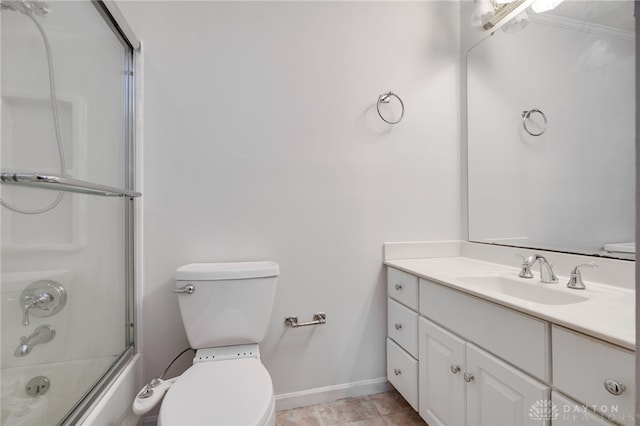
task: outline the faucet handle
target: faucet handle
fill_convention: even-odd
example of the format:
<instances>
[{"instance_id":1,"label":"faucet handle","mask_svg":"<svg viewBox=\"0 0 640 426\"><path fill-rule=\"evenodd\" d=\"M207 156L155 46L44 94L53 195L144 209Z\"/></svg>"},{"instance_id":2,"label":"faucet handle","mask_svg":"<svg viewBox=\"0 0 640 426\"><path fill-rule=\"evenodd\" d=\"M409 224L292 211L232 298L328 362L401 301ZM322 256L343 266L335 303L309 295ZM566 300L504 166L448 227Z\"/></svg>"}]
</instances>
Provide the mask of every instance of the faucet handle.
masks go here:
<instances>
[{"instance_id":1,"label":"faucet handle","mask_svg":"<svg viewBox=\"0 0 640 426\"><path fill-rule=\"evenodd\" d=\"M29 296L25 298L22 308L23 308L23 316L22 325L27 327L30 323L29 316L29 309L36 307L43 306L48 303L54 301L54 296L48 292L44 292L36 297Z\"/></svg>"},{"instance_id":2,"label":"faucet handle","mask_svg":"<svg viewBox=\"0 0 640 426\"><path fill-rule=\"evenodd\" d=\"M584 267L592 268L596 268L599 266L595 262L591 262L587 264L579 264L572 270L569 281L567 284L567 287L573 289L578 289L582 290L586 288L581 276L581 272L579 268Z\"/></svg>"},{"instance_id":3,"label":"faucet handle","mask_svg":"<svg viewBox=\"0 0 640 426\"><path fill-rule=\"evenodd\" d=\"M519 276L523 278L533 278L533 275L531 271L531 266L533 265L534 259L533 261L533 256L526 257L523 255L518 253L514 253L514 256L518 256L522 259L521 272L520 270Z\"/></svg>"},{"instance_id":4,"label":"faucet handle","mask_svg":"<svg viewBox=\"0 0 640 426\"><path fill-rule=\"evenodd\" d=\"M29 319L30 315L41 317L47 317L55 314L64 308L67 300L67 294L65 289L60 283L50 280L41 280L32 283L23 290L20 298L20 302L23 312L22 325L26 327L30 323Z\"/></svg>"},{"instance_id":5,"label":"faucet handle","mask_svg":"<svg viewBox=\"0 0 640 426\"><path fill-rule=\"evenodd\" d=\"M580 275L581 272L580 272L579 268L583 267L592 268L598 268L599 265L592 261L593 262L591 262L587 264L580 264L575 267L572 271L572 274L576 274Z\"/></svg>"}]
</instances>

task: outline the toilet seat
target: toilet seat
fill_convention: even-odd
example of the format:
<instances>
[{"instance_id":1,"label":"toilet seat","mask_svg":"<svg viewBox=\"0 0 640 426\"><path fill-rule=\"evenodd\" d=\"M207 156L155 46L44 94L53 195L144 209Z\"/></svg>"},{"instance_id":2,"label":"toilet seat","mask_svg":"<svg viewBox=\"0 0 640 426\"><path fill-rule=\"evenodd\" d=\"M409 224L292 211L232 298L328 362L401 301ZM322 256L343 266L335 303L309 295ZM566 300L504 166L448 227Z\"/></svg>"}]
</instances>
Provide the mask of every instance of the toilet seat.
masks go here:
<instances>
[{"instance_id":1,"label":"toilet seat","mask_svg":"<svg viewBox=\"0 0 640 426\"><path fill-rule=\"evenodd\" d=\"M215 425L263 425L272 417L274 409L274 398L272 381L266 369L256 357L195 363L185 371L168 391L162 403L158 419L158 426Z\"/></svg>"}]
</instances>

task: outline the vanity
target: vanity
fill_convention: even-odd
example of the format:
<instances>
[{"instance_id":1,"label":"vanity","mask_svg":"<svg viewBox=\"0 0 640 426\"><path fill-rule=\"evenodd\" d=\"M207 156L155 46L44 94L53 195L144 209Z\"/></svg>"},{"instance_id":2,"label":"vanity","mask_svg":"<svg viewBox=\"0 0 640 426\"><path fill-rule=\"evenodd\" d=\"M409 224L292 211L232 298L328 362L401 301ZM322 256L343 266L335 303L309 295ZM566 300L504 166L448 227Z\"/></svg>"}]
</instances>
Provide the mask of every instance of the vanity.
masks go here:
<instances>
[{"instance_id":1,"label":"vanity","mask_svg":"<svg viewBox=\"0 0 640 426\"><path fill-rule=\"evenodd\" d=\"M590 282L585 272L586 290L567 289L568 274L560 274L558 284L541 284L538 268L533 268L534 278L519 278L519 260L514 257L511 265L470 258L463 247L482 246L462 242L463 250L440 257L387 259L388 298L387 376L389 381L429 425L590 425L633 424L635 406L635 298L633 289ZM563 268L580 257L557 253L548 253L549 258L560 257Z\"/></svg>"},{"instance_id":2,"label":"vanity","mask_svg":"<svg viewBox=\"0 0 640 426\"><path fill-rule=\"evenodd\" d=\"M635 199L635 24L631 2L566 2L544 12L531 7L521 22L506 31L474 29L461 24L463 59L461 150L467 154L462 160L462 235L469 241L390 243L384 245L388 287L387 378L429 425L630 425L635 423ZM475 6L483 2L461 2L461 16L471 16ZM531 0L521 0L512 3L533 5ZM587 288L581 290L580 274Z\"/></svg>"}]
</instances>

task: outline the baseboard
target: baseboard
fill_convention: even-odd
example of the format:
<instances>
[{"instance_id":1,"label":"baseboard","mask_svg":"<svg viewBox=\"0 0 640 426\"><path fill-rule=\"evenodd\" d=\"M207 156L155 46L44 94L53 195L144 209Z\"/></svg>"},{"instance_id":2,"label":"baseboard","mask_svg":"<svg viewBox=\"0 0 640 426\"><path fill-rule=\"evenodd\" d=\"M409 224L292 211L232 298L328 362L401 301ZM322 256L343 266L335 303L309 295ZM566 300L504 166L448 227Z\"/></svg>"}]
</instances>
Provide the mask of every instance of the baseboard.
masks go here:
<instances>
[{"instance_id":1,"label":"baseboard","mask_svg":"<svg viewBox=\"0 0 640 426\"><path fill-rule=\"evenodd\" d=\"M357 397L384 392L392 388L387 380L384 376L383 378L374 379L331 386L306 390L302 391L276 395L276 409L277 411L330 402L349 397Z\"/></svg>"}]
</instances>

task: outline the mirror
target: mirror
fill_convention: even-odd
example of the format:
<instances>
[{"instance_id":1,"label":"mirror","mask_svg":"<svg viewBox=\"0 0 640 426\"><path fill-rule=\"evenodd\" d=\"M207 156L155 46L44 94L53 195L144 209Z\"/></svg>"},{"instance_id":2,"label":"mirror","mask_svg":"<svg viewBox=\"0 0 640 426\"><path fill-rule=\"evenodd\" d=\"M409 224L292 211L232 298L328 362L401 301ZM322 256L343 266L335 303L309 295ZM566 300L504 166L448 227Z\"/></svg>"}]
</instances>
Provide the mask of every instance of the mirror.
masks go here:
<instances>
[{"instance_id":1,"label":"mirror","mask_svg":"<svg viewBox=\"0 0 640 426\"><path fill-rule=\"evenodd\" d=\"M635 259L635 60L633 1L566 1L551 11L538 15L528 10L529 22L521 31L509 33L498 31L475 46L467 53L468 177L469 241L629 259Z\"/></svg>"}]
</instances>

